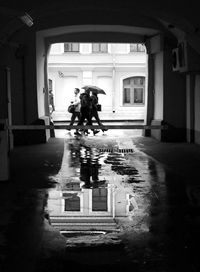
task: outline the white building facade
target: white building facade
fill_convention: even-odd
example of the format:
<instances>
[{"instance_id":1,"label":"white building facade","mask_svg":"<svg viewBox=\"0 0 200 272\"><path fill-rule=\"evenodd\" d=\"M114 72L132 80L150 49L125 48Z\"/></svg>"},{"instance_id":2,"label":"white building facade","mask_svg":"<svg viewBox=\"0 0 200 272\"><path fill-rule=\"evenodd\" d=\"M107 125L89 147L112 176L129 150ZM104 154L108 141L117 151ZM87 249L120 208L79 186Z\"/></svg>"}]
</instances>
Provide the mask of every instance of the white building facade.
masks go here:
<instances>
[{"instance_id":1,"label":"white building facade","mask_svg":"<svg viewBox=\"0 0 200 272\"><path fill-rule=\"evenodd\" d=\"M102 106L102 110L99 114L102 120L145 120L146 116L147 98L147 75L148 71L147 66L147 56L145 47L141 44L120 44L98 43L59 43L52 44L48 61L48 66L49 88L53 90L55 109L52 116L54 120L69 120L71 116L67 109L74 96L74 88L79 88L83 91L82 87L85 85L95 85L103 89L107 95L99 95L99 102Z\"/></svg>"}]
</instances>

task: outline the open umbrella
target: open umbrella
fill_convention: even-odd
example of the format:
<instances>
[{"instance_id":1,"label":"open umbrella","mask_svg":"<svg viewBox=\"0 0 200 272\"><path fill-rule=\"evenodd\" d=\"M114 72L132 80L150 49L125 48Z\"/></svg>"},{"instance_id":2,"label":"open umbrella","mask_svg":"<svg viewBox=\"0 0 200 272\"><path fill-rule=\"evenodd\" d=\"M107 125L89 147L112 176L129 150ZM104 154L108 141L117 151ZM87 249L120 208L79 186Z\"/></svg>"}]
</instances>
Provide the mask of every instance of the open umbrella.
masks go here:
<instances>
[{"instance_id":1,"label":"open umbrella","mask_svg":"<svg viewBox=\"0 0 200 272\"><path fill-rule=\"evenodd\" d=\"M105 95L106 94L104 90L96 86L88 85L85 86L81 88L87 90L88 90L97 94L104 94Z\"/></svg>"}]
</instances>

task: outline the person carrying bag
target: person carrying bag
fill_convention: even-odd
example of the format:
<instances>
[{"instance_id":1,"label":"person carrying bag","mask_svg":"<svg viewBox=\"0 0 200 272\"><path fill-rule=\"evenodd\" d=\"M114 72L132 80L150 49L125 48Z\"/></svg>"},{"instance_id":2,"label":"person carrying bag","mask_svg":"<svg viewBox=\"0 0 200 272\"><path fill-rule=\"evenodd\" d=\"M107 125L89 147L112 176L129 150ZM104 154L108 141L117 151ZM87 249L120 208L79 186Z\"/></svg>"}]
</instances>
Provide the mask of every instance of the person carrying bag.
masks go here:
<instances>
[{"instance_id":1,"label":"person carrying bag","mask_svg":"<svg viewBox=\"0 0 200 272\"><path fill-rule=\"evenodd\" d=\"M74 89L74 93L75 95L74 100L68 108L68 112L72 113L70 124L71 127L74 123L76 118L77 118L79 122L80 118L80 106L81 108L79 94L80 93L80 89L76 88ZM72 129L68 129L69 131Z\"/></svg>"}]
</instances>

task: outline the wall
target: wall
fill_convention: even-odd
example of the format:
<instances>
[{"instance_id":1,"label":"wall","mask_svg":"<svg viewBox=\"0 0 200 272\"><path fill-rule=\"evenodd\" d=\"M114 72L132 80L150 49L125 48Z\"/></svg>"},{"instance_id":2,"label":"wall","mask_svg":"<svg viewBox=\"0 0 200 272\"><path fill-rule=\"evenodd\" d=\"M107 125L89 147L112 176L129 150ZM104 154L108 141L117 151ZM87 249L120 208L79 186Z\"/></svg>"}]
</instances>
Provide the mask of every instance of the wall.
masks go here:
<instances>
[{"instance_id":1,"label":"wall","mask_svg":"<svg viewBox=\"0 0 200 272\"><path fill-rule=\"evenodd\" d=\"M164 141L186 141L186 75L178 72L174 72L172 69L172 51L173 45L165 39L165 44L163 39L157 36L151 39L148 50L152 55L150 59L151 61L151 66L154 70L154 78L150 77L150 83L151 89L149 89L149 95L154 97L154 102L149 103L150 107L153 107L154 112L153 116L153 120L151 122L152 125L160 125L167 124L168 126L167 130L152 130L151 135L159 140ZM147 110L152 113L152 108Z\"/></svg>"},{"instance_id":2,"label":"wall","mask_svg":"<svg viewBox=\"0 0 200 272\"><path fill-rule=\"evenodd\" d=\"M164 50L164 113L163 118L164 122L170 126L167 132L163 132L163 136L166 140L171 141L169 140L178 141L186 141L186 78L185 74L177 72L172 72L172 53L171 55L172 50L169 48Z\"/></svg>"},{"instance_id":3,"label":"wall","mask_svg":"<svg viewBox=\"0 0 200 272\"><path fill-rule=\"evenodd\" d=\"M12 110L12 114L13 124L20 124L29 123L37 119L37 110L36 81L35 50L35 35L34 30L24 27L22 30L14 34L10 40L10 44L1 47L0 54L1 63L0 72L1 81L0 85L1 89L0 112L0 118L4 118L7 117L6 96L6 84L5 67L10 67L11 71L11 92Z\"/></svg>"},{"instance_id":4,"label":"wall","mask_svg":"<svg viewBox=\"0 0 200 272\"><path fill-rule=\"evenodd\" d=\"M191 143L194 142L194 115L195 117L194 110L194 103L195 103L194 99L195 81L195 75L191 75L189 74L187 75L186 76L186 132L187 142Z\"/></svg>"},{"instance_id":5,"label":"wall","mask_svg":"<svg viewBox=\"0 0 200 272\"><path fill-rule=\"evenodd\" d=\"M75 87L80 88L81 86L82 73L80 72L65 72L64 77L59 77L58 71L52 71L48 73L50 79L52 79L53 83L54 105L55 104L56 111L63 111L65 115L66 114L67 108L70 104L70 102L74 100L74 89Z\"/></svg>"},{"instance_id":6,"label":"wall","mask_svg":"<svg viewBox=\"0 0 200 272\"><path fill-rule=\"evenodd\" d=\"M102 112L99 112L100 118L105 119L125 119L144 120L146 115L147 87L147 77L146 80L145 101L145 105L123 106L123 96L122 92L123 88L123 79L133 76L146 76L146 67L138 68L125 69L122 72L121 69L116 70L114 82L113 81L113 77L112 70L105 68L97 69L93 69L91 83L92 85L96 85L102 88L106 91L106 95L99 95L99 102L102 106ZM49 78L53 80L53 84L54 102L56 111L53 115L54 120L67 120L71 118L71 114L67 112L67 108L70 103L74 98L74 94L73 92L75 87L81 88L84 84L83 83L83 77L82 73L77 67L75 71L69 69L63 73L65 77L59 77L58 71L52 71L57 69L51 68L49 74Z\"/></svg>"},{"instance_id":7,"label":"wall","mask_svg":"<svg viewBox=\"0 0 200 272\"><path fill-rule=\"evenodd\" d=\"M6 67L10 67L11 81L11 92L12 114L12 119L14 124L23 124L24 120L23 113L23 103L22 76L21 61L16 59L15 54L16 48L11 48L13 47L6 46L6 48L2 47L0 51L1 64L0 71L0 79L1 77L0 84L1 93L0 106L0 118L3 119L8 117L7 108L7 86L6 71Z\"/></svg>"},{"instance_id":8,"label":"wall","mask_svg":"<svg viewBox=\"0 0 200 272\"><path fill-rule=\"evenodd\" d=\"M200 144L200 75L196 75L195 85L194 98L194 106L195 108L194 113L195 115L194 120L195 138L194 136L195 143Z\"/></svg>"}]
</instances>

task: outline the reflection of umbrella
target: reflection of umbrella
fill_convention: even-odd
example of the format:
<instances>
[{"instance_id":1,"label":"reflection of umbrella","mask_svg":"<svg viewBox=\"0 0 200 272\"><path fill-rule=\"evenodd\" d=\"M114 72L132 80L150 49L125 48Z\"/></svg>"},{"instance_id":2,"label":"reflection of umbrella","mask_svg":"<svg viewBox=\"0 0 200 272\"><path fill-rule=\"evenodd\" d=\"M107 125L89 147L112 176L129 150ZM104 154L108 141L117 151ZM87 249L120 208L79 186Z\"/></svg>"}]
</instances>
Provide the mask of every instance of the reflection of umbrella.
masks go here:
<instances>
[{"instance_id":1,"label":"reflection of umbrella","mask_svg":"<svg viewBox=\"0 0 200 272\"><path fill-rule=\"evenodd\" d=\"M81 88L87 90L88 90L97 94L106 94L104 90L96 86L88 85L85 86Z\"/></svg>"}]
</instances>

